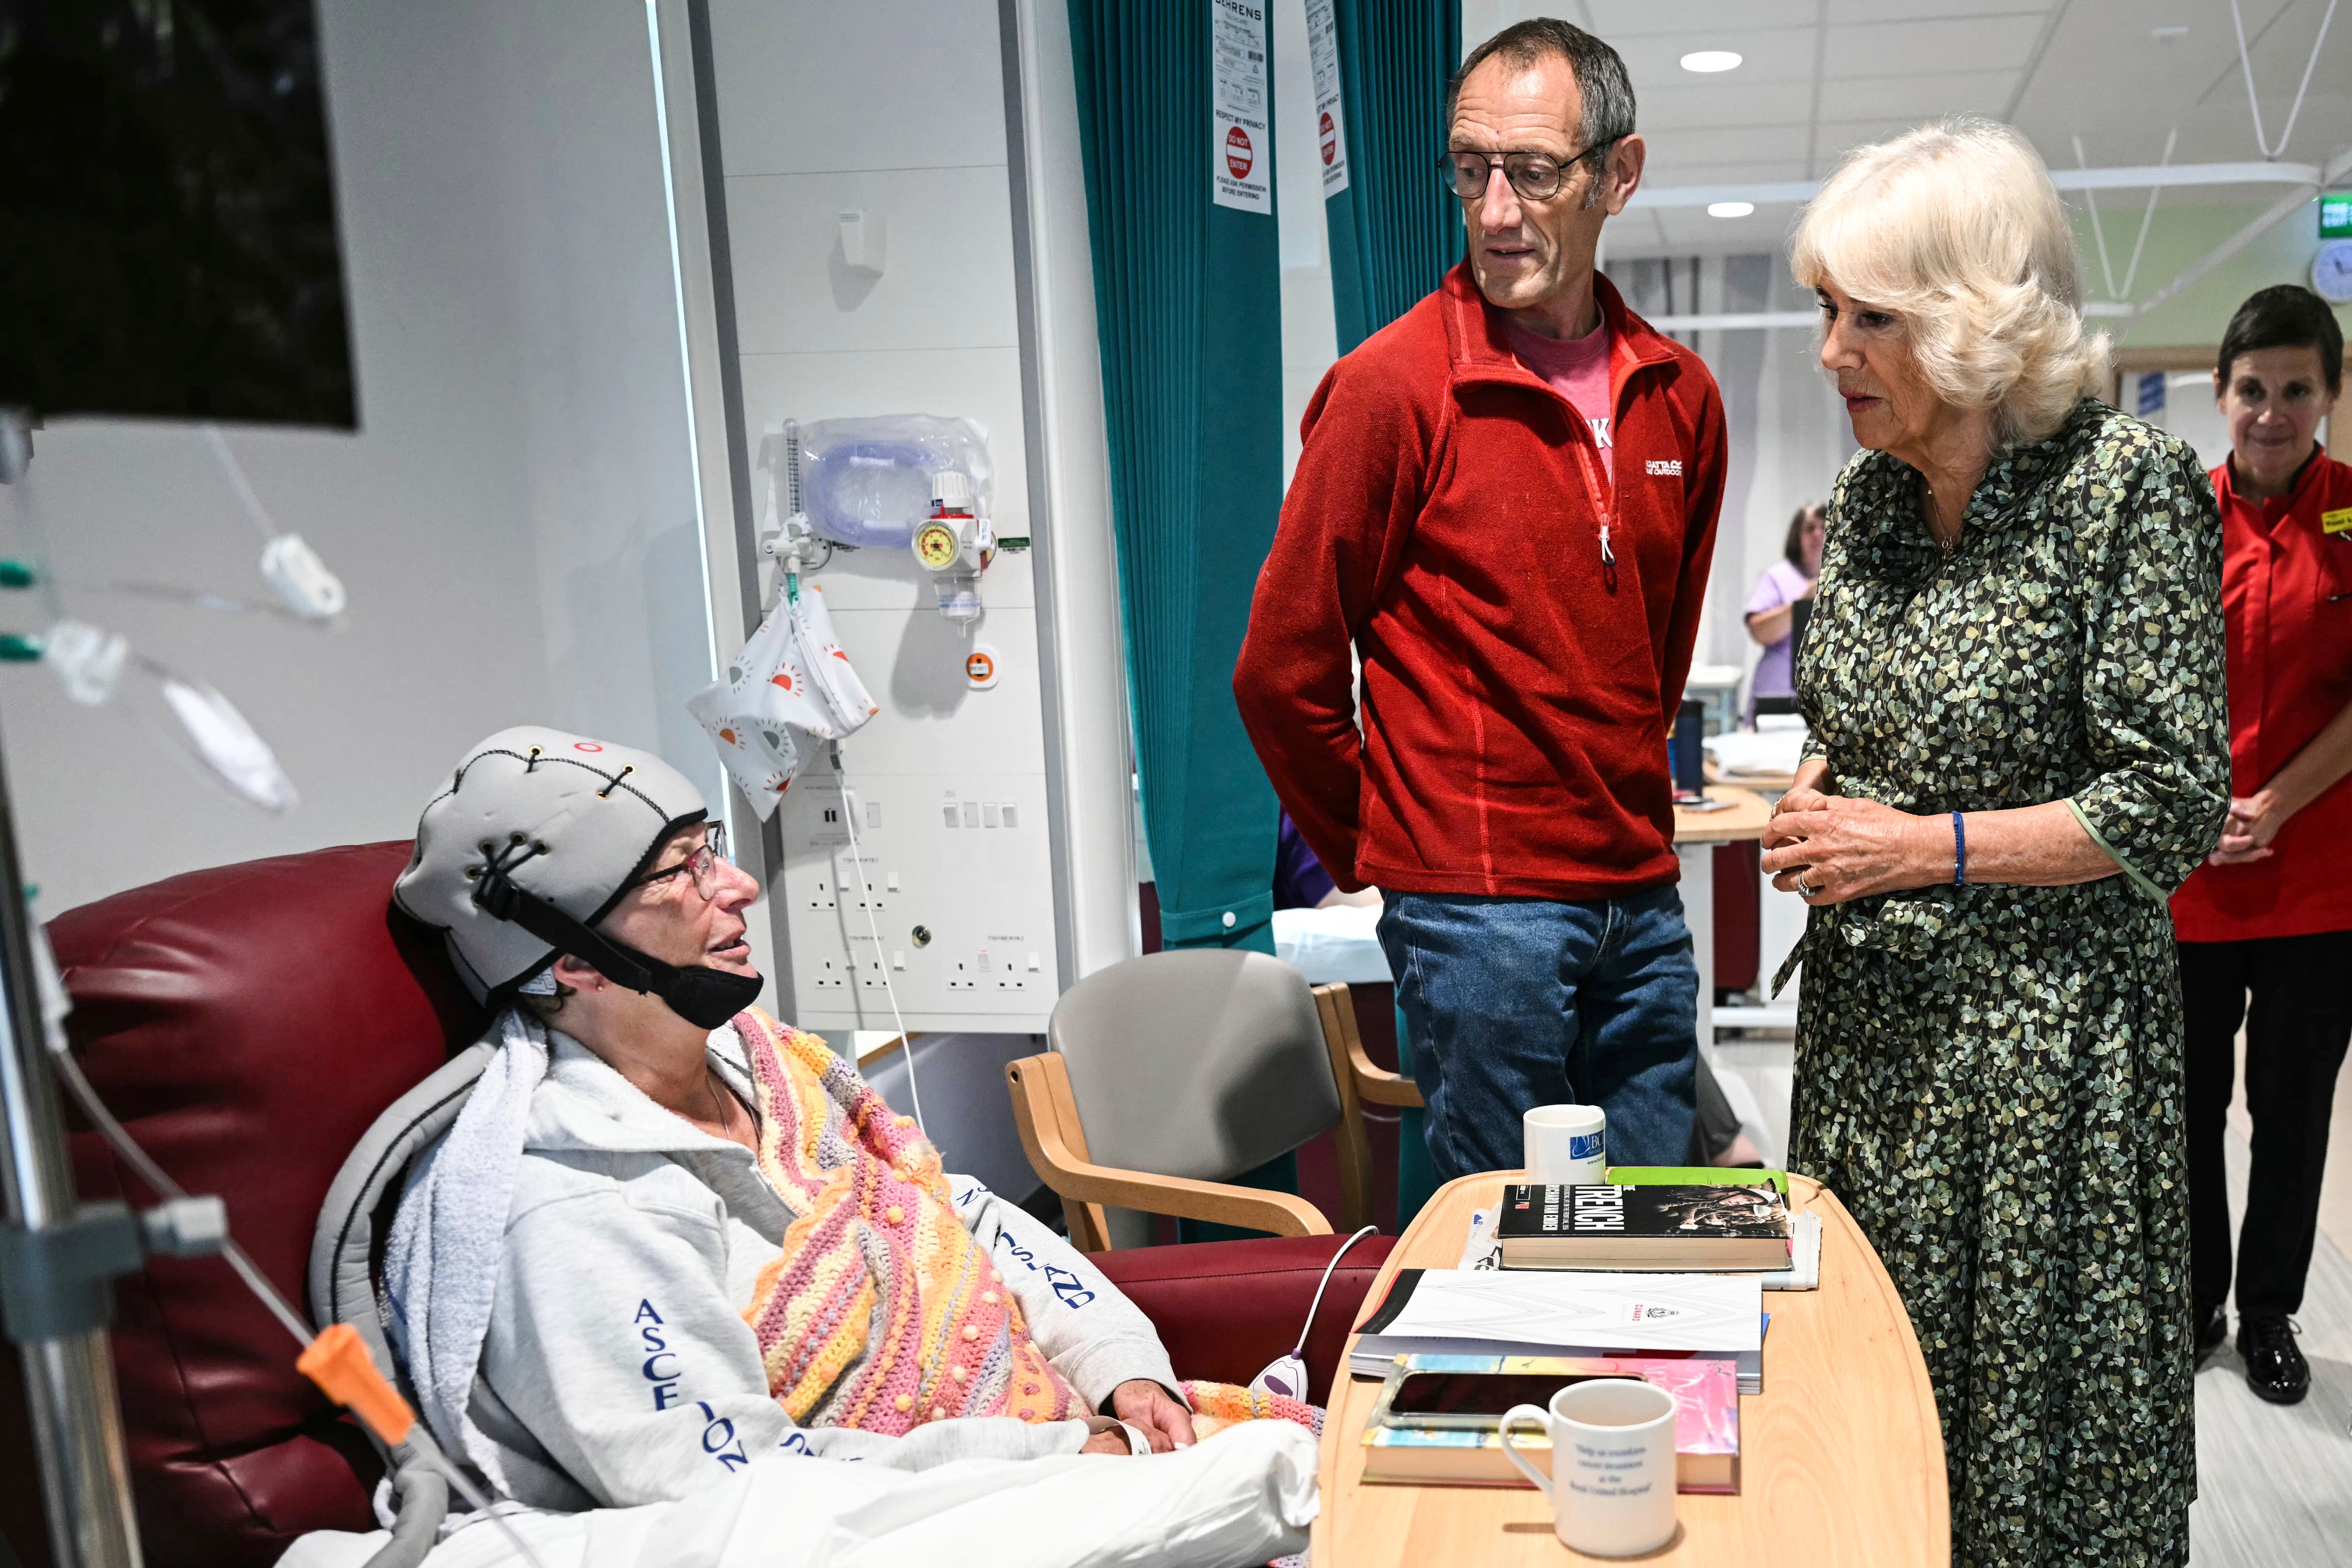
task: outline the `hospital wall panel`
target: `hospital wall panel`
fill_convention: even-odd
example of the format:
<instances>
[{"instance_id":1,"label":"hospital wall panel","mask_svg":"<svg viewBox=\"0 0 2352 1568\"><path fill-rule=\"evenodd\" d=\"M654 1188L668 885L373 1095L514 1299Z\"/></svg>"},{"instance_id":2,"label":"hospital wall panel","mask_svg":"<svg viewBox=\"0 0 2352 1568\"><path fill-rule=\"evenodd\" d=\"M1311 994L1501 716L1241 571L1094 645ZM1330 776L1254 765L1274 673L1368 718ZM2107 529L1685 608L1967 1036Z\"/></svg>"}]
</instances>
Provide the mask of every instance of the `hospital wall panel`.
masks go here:
<instances>
[{"instance_id":1,"label":"hospital wall panel","mask_svg":"<svg viewBox=\"0 0 2352 1568\"><path fill-rule=\"evenodd\" d=\"M986 614L968 630L948 622L926 603L917 606L838 612L833 616L840 642L884 713L842 743L856 773L916 773L975 769L992 773L1042 773L1043 740L1037 635L1034 616L1024 608L1001 616ZM971 687L963 670L966 653L983 645L995 654L996 685L984 690Z\"/></svg>"},{"instance_id":2,"label":"hospital wall panel","mask_svg":"<svg viewBox=\"0 0 2352 1568\"><path fill-rule=\"evenodd\" d=\"M977 418L990 433L993 516L999 536L1022 537L1032 533L1026 464L1018 439L1023 419L1019 354L1016 347L993 345L955 350L839 350L811 353L745 353L741 358L745 421L757 440L790 418L803 421L918 412ZM1001 555L983 579L982 596L991 608L1034 603L1029 563L1017 554ZM883 571L871 552L839 556L828 575L853 579L832 588L835 605L868 603L855 582L861 574ZM764 508L766 476L758 474L754 491Z\"/></svg>"},{"instance_id":3,"label":"hospital wall panel","mask_svg":"<svg viewBox=\"0 0 2352 1568\"><path fill-rule=\"evenodd\" d=\"M859 350L936 350L1017 345L1009 195L1002 164L823 174L730 177L727 182L740 347L745 353ZM885 265L879 278L850 270L843 253L838 216L845 210L884 213L887 221Z\"/></svg>"},{"instance_id":4,"label":"hospital wall panel","mask_svg":"<svg viewBox=\"0 0 2352 1568\"><path fill-rule=\"evenodd\" d=\"M846 16L831 5L721 0L712 9L746 438L753 455L784 421L919 413L975 418L989 431L992 521L1000 536L1039 537L1045 525L1033 518L997 21L995 5L880 3ZM982 618L966 627L939 615L931 577L903 550L840 551L809 575L824 591L845 649L881 710L837 749L816 744L777 811L784 863L772 903L788 931L790 1005L804 1026L832 1029L894 1028L893 989L908 1028L1027 1034L1042 1029L1060 985L1037 553L1001 551L981 581ZM839 236L843 210L881 215L888 231L879 276L849 270ZM994 686L974 688L965 661L982 648L993 658ZM853 850L844 814L855 812L863 842ZM768 478L754 474L754 494L764 519Z\"/></svg>"},{"instance_id":5,"label":"hospital wall panel","mask_svg":"<svg viewBox=\"0 0 2352 1568\"><path fill-rule=\"evenodd\" d=\"M856 4L751 5L721 2L711 6L713 53L725 124L726 171L731 175L1003 164L1006 157L995 0L856 0ZM920 112L901 112L893 105L920 104Z\"/></svg>"}]
</instances>

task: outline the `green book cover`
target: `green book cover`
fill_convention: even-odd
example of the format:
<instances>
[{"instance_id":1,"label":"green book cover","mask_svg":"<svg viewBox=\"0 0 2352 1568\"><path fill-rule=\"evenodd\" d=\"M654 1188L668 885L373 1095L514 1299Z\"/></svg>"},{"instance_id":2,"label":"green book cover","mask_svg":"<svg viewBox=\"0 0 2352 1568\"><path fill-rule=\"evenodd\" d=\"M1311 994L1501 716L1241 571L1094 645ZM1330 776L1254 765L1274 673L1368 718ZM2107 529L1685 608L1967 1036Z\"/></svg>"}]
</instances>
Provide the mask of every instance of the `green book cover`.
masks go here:
<instances>
[{"instance_id":1,"label":"green book cover","mask_svg":"<svg viewBox=\"0 0 2352 1568\"><path fill-rule=\"evenodd\" d=\"M1642 1186L1663 1185L1771 1185L1785 1200L1790 1192L1786 1170L1738 1167L1609 1166L1604 1180L1611 1184Z\"/></svg>"}]
</instances>

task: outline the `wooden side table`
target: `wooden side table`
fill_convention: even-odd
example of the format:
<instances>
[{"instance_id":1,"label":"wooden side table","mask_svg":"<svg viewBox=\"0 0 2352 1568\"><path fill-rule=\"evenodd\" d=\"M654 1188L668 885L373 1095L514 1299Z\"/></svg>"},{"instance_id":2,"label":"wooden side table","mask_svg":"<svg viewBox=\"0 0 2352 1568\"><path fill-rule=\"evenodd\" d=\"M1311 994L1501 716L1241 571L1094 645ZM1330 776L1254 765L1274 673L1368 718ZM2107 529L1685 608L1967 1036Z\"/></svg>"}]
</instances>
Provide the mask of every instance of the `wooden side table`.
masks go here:
<instances>
[{"instance_id":1,"label":"wooden side table","mask_svg":"<svg viewBox=\"0 0 2352 1568\"><path fill-rule=\"evenodd\" d=\"M1678 1496L1679 1533L1670 1547L1634 1562L1735 1568L1751 1564L1807 1568L1949 1568L1950 1548L1945 1462L1934 1398L1907 1314L1884 1268L1842 1204L1816 1183L1792 1176L1791 1206L1818 1214L1824 1222L1821 1290L1766 1293L1765 1393L1741 1399L1741 1490L1738 1496ZM1360 1436L1381 1384L1348 1376L1343 1364L1323 1434L1320 1471L1322 1510L1314 1526L1310 1559L1318 1568L1488 1568L1607 1562L1570 1552L1553 1535L1550 1505L1533 1489L1365 1485ZM1446 1184L1409 1227L1366 1299L1367 1316L1402 1268L1454 1268L1472 1209L1494 1204L1517 1172L1479 1173Z\"/></svg>"}]
</instances>

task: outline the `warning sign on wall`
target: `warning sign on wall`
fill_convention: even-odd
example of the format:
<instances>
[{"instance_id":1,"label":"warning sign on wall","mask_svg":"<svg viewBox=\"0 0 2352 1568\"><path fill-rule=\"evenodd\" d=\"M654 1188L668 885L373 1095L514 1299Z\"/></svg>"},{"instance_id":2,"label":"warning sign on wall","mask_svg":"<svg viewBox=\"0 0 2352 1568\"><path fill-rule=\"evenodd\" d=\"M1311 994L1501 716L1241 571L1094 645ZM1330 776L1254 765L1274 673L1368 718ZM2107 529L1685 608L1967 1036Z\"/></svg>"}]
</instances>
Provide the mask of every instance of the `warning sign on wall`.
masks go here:
<instances>
[{"instance_id":1,"label":"warning sign on wall","mask_svg":"<svg viewBox=\"0 0 2352 1568\"><path fill-rule=\"evenodd\" d=\"M1211 57L1213 74L1213 114L1212 184L1213 204L1229 208L1271 215L1272 145L1270 129L1266 16L1264 0L1210 0Z\"/></svg>"},{"instance_id":2,"label":"warning sign on wall","mask_svg":"<svg viewBox=\"0 0 2352 1568\"><path fill-rule=\"evenodd\" d=\"M1306 10L1310 58L1318 115L1318 138L1323 193L1327 200L1348 188L1347 148L1339 64L1335 0L1307 0Z\"/></svg>"}]
</instances>

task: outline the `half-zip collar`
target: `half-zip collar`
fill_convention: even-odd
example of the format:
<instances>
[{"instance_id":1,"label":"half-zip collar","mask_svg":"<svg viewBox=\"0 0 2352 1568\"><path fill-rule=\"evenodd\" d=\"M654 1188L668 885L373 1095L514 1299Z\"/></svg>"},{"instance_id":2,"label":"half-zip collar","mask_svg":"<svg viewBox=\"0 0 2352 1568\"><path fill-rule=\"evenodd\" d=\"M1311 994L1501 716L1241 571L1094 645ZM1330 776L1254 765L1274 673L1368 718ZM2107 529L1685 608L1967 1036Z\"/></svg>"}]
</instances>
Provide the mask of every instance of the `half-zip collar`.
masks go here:
<instances>
[{"instance_id":1,"label":"half-zip collar","mask_svg":"<svg viewBox=\"0 0 2352 1568\"><path fill-rule=\"evenodd\" d=\"M1609 572L1612 592L1616 559L1611 536L1617 521L1617 492L1584 417L1550 384L1527 368L1510 348L1505 314L1486 300L1465 259L1448 273L1440 289L1455 391L1473 385L1507 385L1530 389L1568 412L1574 438L1578 472L1596 522L1601 563ZM1623 429L1622 413L1630 380L1647 368L1674 363L1674 343L1627 310L1611 280L1596 269L1592 279L1595 300L1611 335L1610 417L1612 433Z\"/></svg>"}]
</instances>

